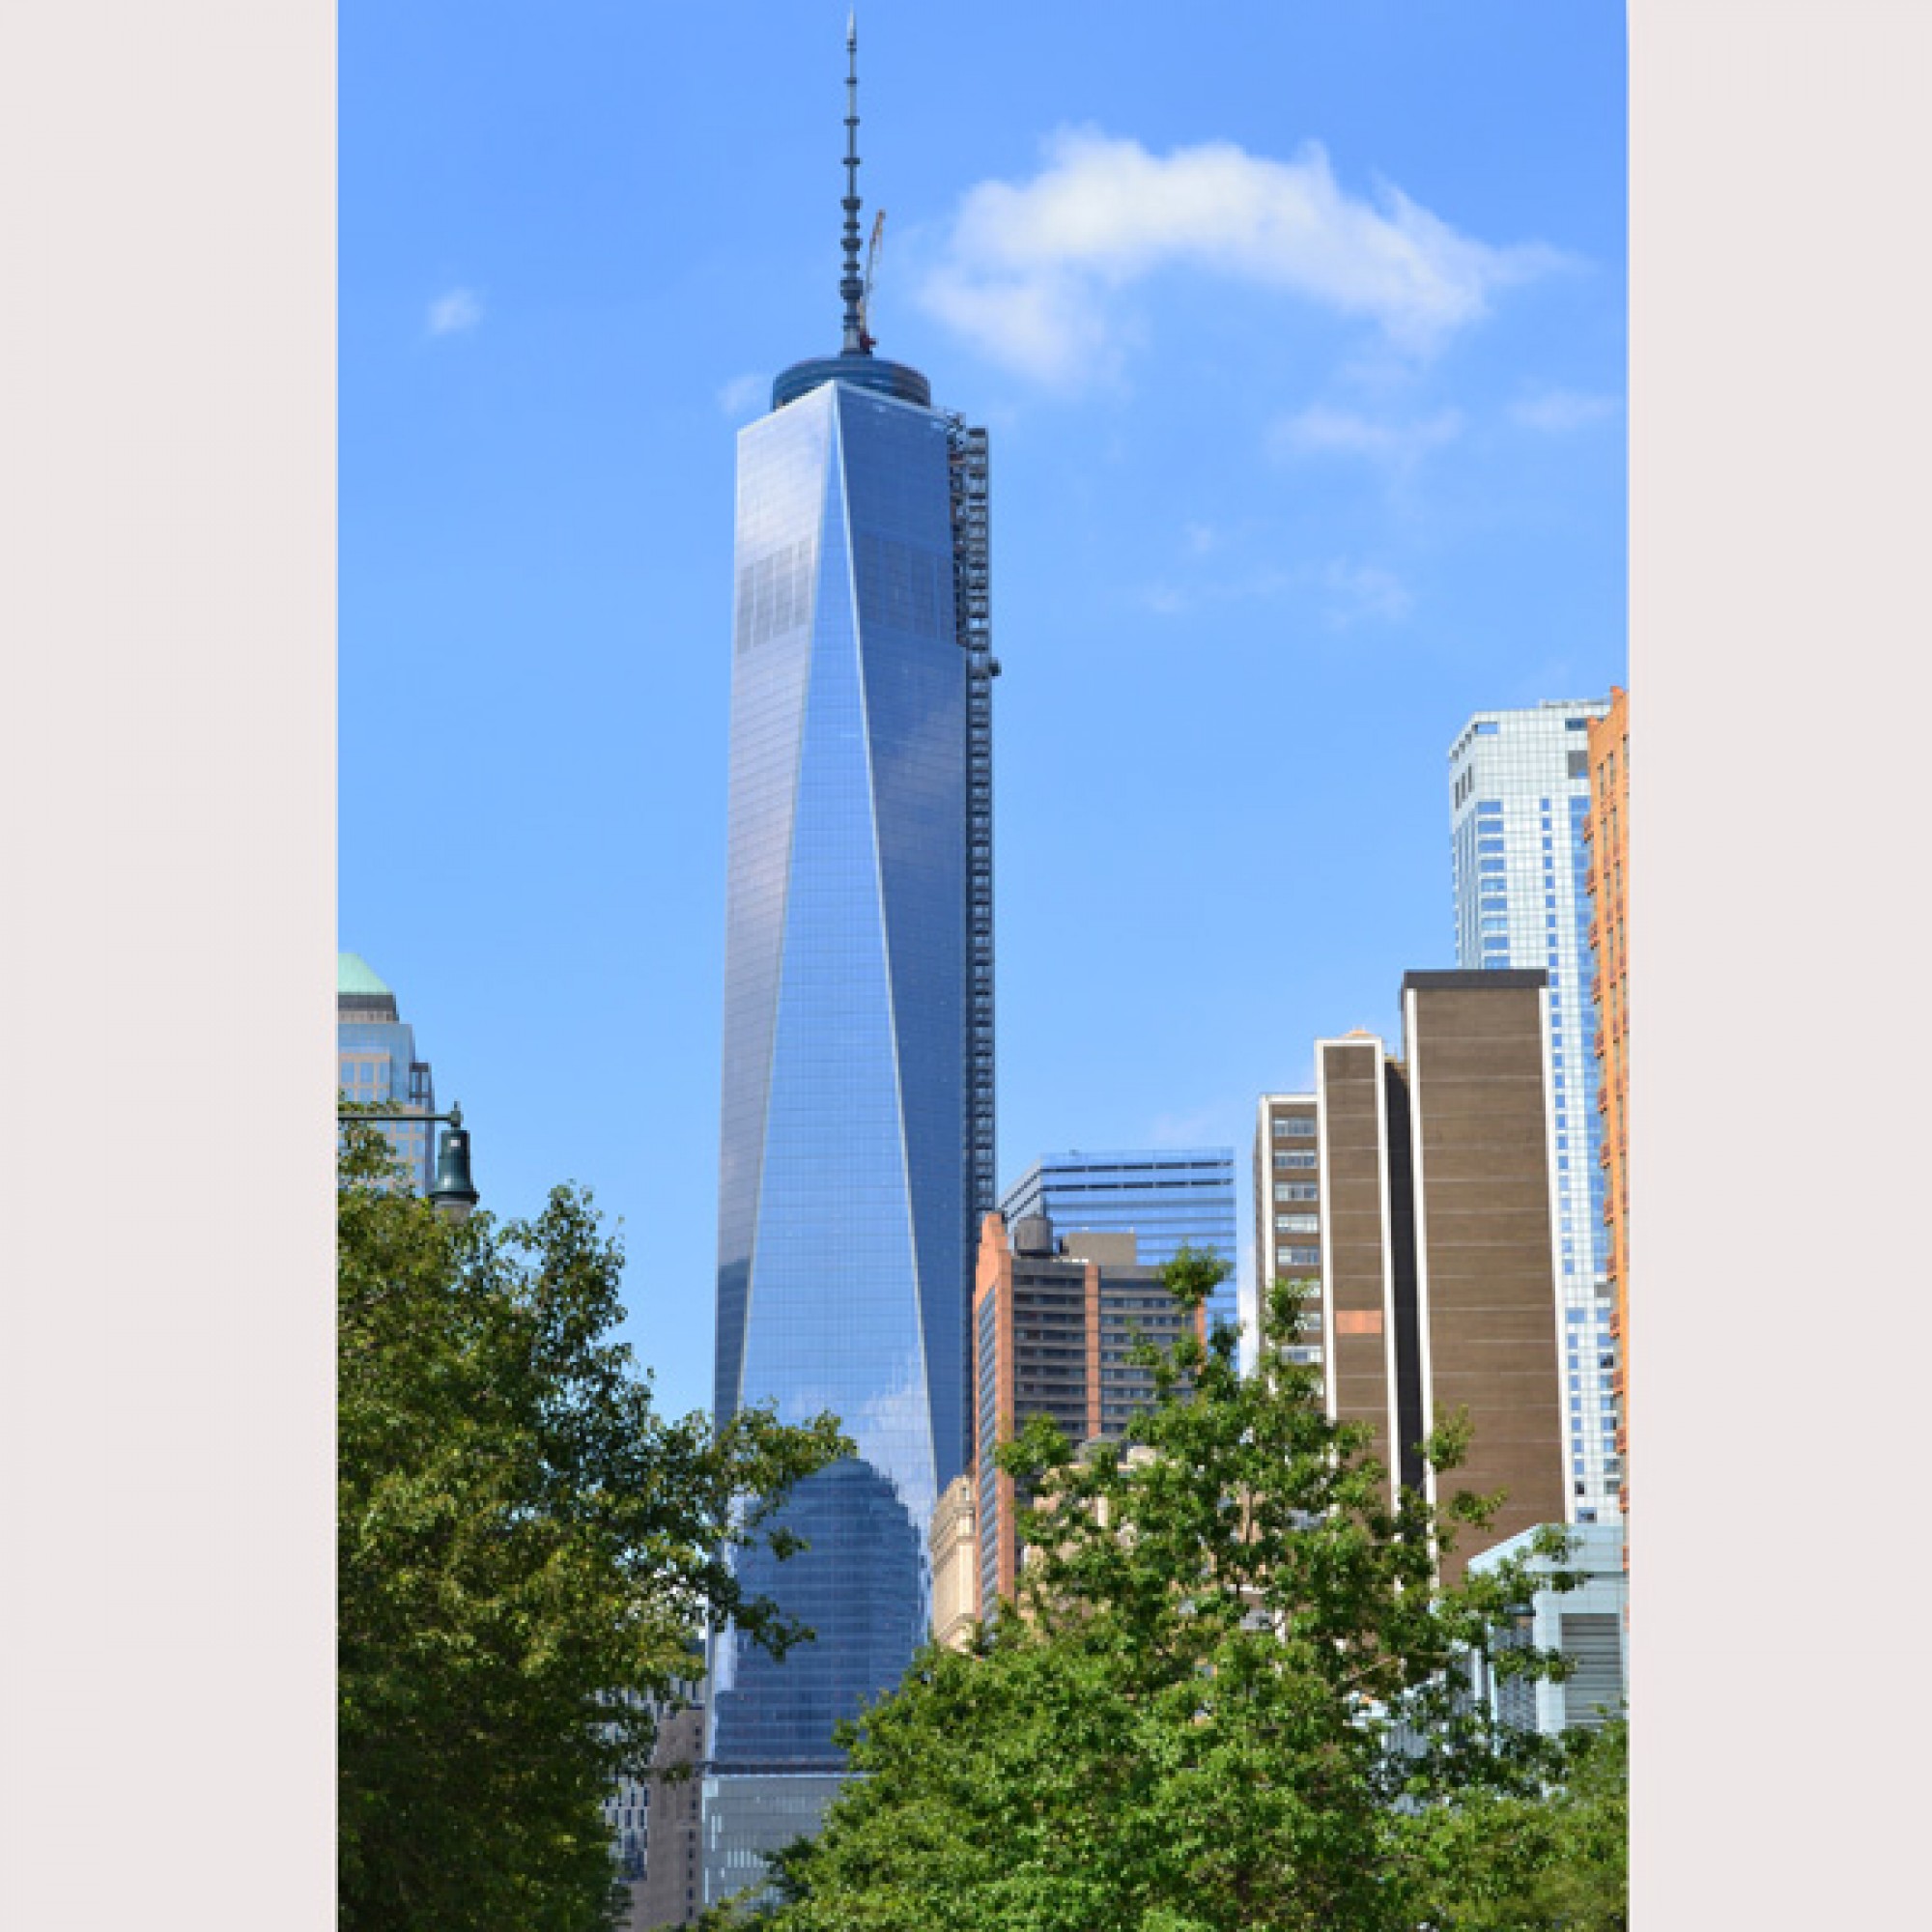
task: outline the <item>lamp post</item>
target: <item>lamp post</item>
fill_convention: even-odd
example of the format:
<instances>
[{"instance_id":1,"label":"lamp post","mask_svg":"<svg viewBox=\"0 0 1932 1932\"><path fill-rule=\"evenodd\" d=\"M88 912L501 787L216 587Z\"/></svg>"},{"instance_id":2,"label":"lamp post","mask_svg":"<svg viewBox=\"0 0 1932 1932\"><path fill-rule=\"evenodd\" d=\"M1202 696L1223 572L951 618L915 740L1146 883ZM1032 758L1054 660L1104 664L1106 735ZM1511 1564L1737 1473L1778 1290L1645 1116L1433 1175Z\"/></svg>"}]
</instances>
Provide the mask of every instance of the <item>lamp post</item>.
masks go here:
<instances>
[{"instance_id":1,"label":"lamp post","mask_svg":"<svg viewBox=\"0 0 1932 1932\"><path fill-rule=\"evenodd\" d=\"M448 1114L399 1114L338 1108L338 1120L386 1124L404 1120L449 1123L440 1137L435 1175L427 1197L436 1212L451 1224L466 1221L480 1199L471 1177L469 1132L464 1128L460 1104L453 1103Z\"/></svg>"}]
</instances>

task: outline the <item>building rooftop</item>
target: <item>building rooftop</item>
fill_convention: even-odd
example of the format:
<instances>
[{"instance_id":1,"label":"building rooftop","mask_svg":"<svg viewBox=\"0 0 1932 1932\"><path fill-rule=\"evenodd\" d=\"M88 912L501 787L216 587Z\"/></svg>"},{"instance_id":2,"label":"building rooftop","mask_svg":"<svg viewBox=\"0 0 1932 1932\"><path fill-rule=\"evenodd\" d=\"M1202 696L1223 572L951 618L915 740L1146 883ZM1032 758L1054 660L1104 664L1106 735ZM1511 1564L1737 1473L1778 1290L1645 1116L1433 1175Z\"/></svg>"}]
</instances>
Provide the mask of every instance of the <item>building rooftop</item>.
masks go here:
<instances>
[{"instance_id":1,"label":"building rooftop","mask_svg":"<svg viewBox=\"0 0 1932 1932\"><path fill-rule=\"evenodd\" d=\"M393 996L392 991L374 972L360 955L347 952L338 952L338 995L374 996Z\"/></svg>"}]
</instances>

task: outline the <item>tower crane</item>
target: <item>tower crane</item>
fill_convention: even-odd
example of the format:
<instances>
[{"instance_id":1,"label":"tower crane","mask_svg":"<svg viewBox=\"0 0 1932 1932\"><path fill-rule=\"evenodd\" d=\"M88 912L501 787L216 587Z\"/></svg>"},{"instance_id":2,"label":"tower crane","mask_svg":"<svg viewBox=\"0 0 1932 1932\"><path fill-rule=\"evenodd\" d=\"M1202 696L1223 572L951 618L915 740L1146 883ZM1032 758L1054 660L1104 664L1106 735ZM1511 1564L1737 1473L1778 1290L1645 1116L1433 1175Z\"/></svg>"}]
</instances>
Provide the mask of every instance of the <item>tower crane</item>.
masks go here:
<instances>
[{"instance_id":1,"label":"tower crane","mask_svg":"<svg viewBox=\"0 0 1932 1932\"><path fill-rule=\"evenodd\" d=\"M869 305L887 213L882 207L876 215L868 243L860 306L860 336L863 351L868 354L876 344L868 328Z\"/></svg>"}]
</instances>

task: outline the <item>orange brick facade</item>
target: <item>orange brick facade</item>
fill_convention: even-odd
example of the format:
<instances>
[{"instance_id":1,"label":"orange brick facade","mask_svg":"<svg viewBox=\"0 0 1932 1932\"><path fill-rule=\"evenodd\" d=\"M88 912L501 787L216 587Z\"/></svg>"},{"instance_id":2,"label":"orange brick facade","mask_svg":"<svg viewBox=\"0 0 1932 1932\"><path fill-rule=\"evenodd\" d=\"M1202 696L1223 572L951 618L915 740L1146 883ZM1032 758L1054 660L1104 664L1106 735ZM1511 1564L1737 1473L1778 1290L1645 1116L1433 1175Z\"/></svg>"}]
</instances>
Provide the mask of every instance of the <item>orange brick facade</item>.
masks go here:
<instances>
[{"instance_id":1,"label":"orange brick facade","mask_svg":"<svg viewBox=\"0 0 1932 1932\"><path fill-rule=\"evenodd\" d=\"M1619 1498L1625 1515L1629 1506L1628 1123L1629 1001L1626 930L1628 877L1628 695L1613 686L1610 712L1588 727L1588 750L1593 793L1584 834L1589 847L1589 884L1594 909L1589 937L1595 965L1593 992L1597 1015L1595 1049L1601 1071L1599 1105L1604 1117L1602 1156L1606 1178L1605 1221L1608 1236L1608 1267L1615 1302L1612 1329L1617 1345L1617 1365L1612 1385L1617 1404L1616 1448L1624 1470Z\"/></svg>"}]
</instances>

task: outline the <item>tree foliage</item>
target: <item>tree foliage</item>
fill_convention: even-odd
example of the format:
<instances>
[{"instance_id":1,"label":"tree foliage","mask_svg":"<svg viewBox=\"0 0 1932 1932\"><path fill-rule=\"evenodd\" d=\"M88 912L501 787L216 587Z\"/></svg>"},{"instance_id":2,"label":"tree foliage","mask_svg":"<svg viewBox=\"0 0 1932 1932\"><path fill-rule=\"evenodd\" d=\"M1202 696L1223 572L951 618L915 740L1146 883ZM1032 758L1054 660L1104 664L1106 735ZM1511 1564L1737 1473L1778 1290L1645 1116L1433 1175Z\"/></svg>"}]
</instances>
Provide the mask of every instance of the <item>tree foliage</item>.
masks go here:
<instances>
[{"instance_id":1,"label":"tree foliage","mask_svg":"<svg viewBox=\"0 0 1932 1932\"><path fill-rule=\"evenodd\" d=\"M1563 1763L1559 1746L1500 1727L1465 1695L1464 1647L1487 1651L1502 1673L1561 1674L1553 1655L1492 1644L1536 1585L1520 1564L1442 1587L1435 1553L1492 1516L1501 1499L1454 1494L1435 1508L1407 1491L1395 1499L1363 1428L1326 1416L1317 1372L1292 1360L1299 1295L1276 1285L1251 1378L1237 1375L1232 1332L1141 1355L1155 1371L1157 1398L1121 1444L1075 1449L1048 1422L1031 1422L1001 1461L1033 1496L1019 1597L980 1633L970 1654L928 1647L904 1684L847 1735L855 1771L815 1839L793 1846L778 1862L779 1932L1416 1932L1441 1900L1442 1818L1467 1807L1535 1806ZM1171 1290L1197 1306L1222 1271L1211 1259L1186 1254L1167 1271ZM1467 1431L1451 1418L1425 1447L1438 1474L1457 1465ZM1565 1539L1553 1530L1537 1553L1560 1556Z\"/></svg>"},{"instance_id":2,"label":"tree foliage","mask_svg":"<svg viewBox=\"0 0 1932 1932\"><path fill-rule=\"evenodd\" d=\"M726 1549L767 1531L769 1509L791 1484L845 1449L832 1419L791 1429L753 1409L715 1432L704 1415L664 1419L627 1348L613 1340L622 1257L582 1194L559 1188L533 1221L447 1224L403 1187L376 1132L349 1131L339 1183L339 1918L346 1932L585 1932L611 1922L612 1861L601 1805L618 1775L641 1775L652 1738L652 1702L694 1672L691 1649L705 1617L728 1615L777 1649L802 1634L763 1602L740 1602Z\"/></svg>"},{"instance_id":3,"label":"tree foliage","mask_svg":"<svg viewBox=\"0 0 1932 1932\"><path fill-rule=\"evenodd\" d=\"M1596 1730L1572 1733L1559 1777L1548 1794L1474 1793L1458 1805L1435 1807L1409 1827L1414 1852L1429 1867L1433 1932L1628 1932L1628 1726L1621 1717Z\"/></svg>"}]
</instances>

